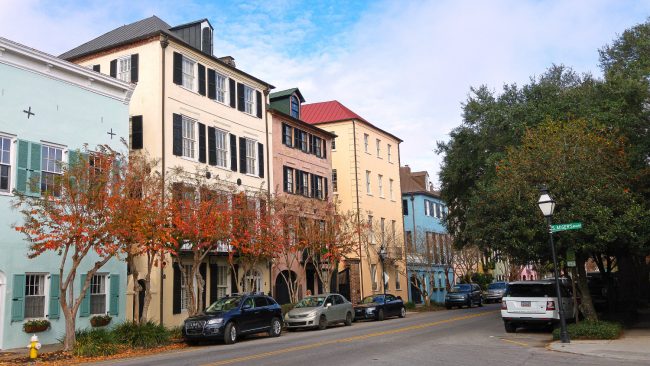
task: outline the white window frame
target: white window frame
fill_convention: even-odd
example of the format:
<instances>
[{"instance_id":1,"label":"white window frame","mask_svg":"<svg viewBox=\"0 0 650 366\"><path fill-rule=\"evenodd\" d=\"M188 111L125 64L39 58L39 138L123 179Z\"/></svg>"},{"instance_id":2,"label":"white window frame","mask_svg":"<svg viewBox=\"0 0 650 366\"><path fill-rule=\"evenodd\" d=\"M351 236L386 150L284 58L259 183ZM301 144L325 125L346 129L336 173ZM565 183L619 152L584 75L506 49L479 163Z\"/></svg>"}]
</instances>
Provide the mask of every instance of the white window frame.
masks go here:
<instances>
[{"instance_id":1,"label":"white window frame","mask_svg":"<svg viewBox=\"0 0 650 366\"><path fill-rule=\"evenodd\" d=\"M369 136L368 134L364 134L364 144L365 152L368 153L369 153Z\"/></svg>"},{"instance_id":2,"label":"white window frame","mask_svg":"<svg viewBox=\"0 0 650 366\"><path fill-rule=\"evenodd\" d=\"M394 183L393 179L389 179L389 191L390 199L394 201L394 197L393 184Z\"/></svg>"},{"instance_id":3,"label":"white window frame","mask_svg":"<svg viewBox=\"0 0 650 366\"><path fill-rule=\"evenodd\" d=\"M195 81L197 77L197 62L194 60L184 55L182 55L181 69L182 79L181 85L186 89L195 92L198 85Z\"/></svg>"},{"instance_id":4,"label":"white window frame","mask_svg":"<svg viewBox=\"0 0 650 366\"><path fill-rule=\"evenodd\" d=\"M181 156L193 160L197 160L197 140L198 131L197 133L198 125L197 120L184 115L182 115L182 152Z\"/></svg>"},{"instance_id":5,"label":"white window frame","mask_svg":"<svg viewBox=\"0 0 650 366\"><path fill-rule=\"evenodd\" d=\"M299 119L300 115L300 107L301 109L300 101L296 94L293 94L290 99L290 108L289 113L290 111L290 116L294 118ZM294 111L293 106L294 108L294 101L297 108L294 116Z\"/></svg>"},{"instance_id":6,"label":"white window frame","mask_svg":"<svg viewBox=\"0 0 650 366\"><path fill-rule=\"evenodd\" d=\"M370 267L371 282L372 288L373 291L377 291L379 290L378 286L377 275L377 265L375 264L371 264Z\"/></svg>"},{"instance_id":7,"label":"white window frame","mask_svg":"<svg viewBox=\"0 0 650 366\"><path fill-rule=\"evenodd\" d=\"M379 197L384 198L383 189L383 175L379 174L378 175L378 189Z\"/></svg>"},{"instance_id":8,"label":"white window frame","mask_svg":"<svg viewBox=\"0 0 650 366\"><path fill-rule=\"evenodd\" d=\"M301 174L301 191L300 193L304 196L309 197L310 190L309 179L309 175L308 173L303 171Z\"/></svg>"},{"instance_id":9,"label":"white window frame","mask_svg":"<svg viewBox=\"0 0 650 366\"><path fill-rule=\"evenodd\" d=\"M117 62L117 79L127 82L131 82L131 72L132 68L131 61L131 54L118 59Z\"/></svg>"},{"instance_id":10,"label":"white window frame","mask_svg":"<svg viewBox=\"0 0 650 366\"><path fill-rule=\"evenodd\" d=\"M27 272L25 275L25 286L23 290L25 294L24 297L24 319L43 319L49 317L49 295L50 281L51 277L49 273L31 272ZM40 297L44 297L43 304L43 316L27 316L27 297ZM30 286L29 281L29 276L37 276L42 277L42 294L36 295L27 295L27 288Z\"/></svg>"},{"instance_id":11,"label":"white window frame","mask_svg":"<svg viewBox=\"0 0 650 366\"><path fill-rule=\"evenodd\" d=\"M255 89L249 86L244 84L244 112L253 115L257 114L256 113L256 104Z\"/></svg>"},{"instance_id":12,"label":"white window frame","mask_svg":"<svg viewBox=\"0 0 650 366\"><path fill-rule=\"evenodd\" d=\"M257 175L257 141L249 138L245 138L246 144L246 174L251 175Z\"/></svg>"},{"instance_id":13,"label":"white window frame","mask_svg":"<svg viewBox=\"0 0 650 366\"><path fill-rule=\"evenodd\" d=\"M395 270L395 289L397 290L401 290L401 283L399 275L399 271L397 270Z\"/></svg>"},{"instance_id":14,"label":"white window frame","mask_svg":"<svg viewBox=\"0 0 650 366\"><path fill-rule=\"evenodd\" d=\"M323 177L318 176L314 175L313 177L316 181L315 183L316 192L314 192L314 197L318 198L319 199L324 199L323 182Z\"/></svg>"},{"instance_id":15,"label":"white window frame","mask_svg":"<svg viewBox=\"0 0 650 366\"><path fill-rule=\"evenodd\" d=\"M250 281L250 284L254 285L252 289L250 286L246 286L250 289L251 292L258 292L263 291L262 286L262 275L260 271L256 269L249 269L245 274L243 280L246 281Z\"/></svg>"},{"instance_id":16,"label":"white window frame","mask_svg":"<svg viewBox=\"0 0 650 366\"><path fill-rule=\"evenodd\" d=\"M425 216L430 216L430 208L429 201L425 199L424 202L424 212Z\"/></svg>"},{"instance_id":17,"label":"white window frame","mask_svg":"<svg viewBox=\"0 0 650 366\"><path fill-rule=\"evenodd\" d=\"M64 161L63 157L67 151L64 147L45 143L41 143L41 179L39 188L42 194L47 190L43 189L48 176L51 176L53 184L56 179L56 175L63 175L62 165ZM51 158L52 151L54 151L54 159ZM56 154L60 150L60 157ZM54 194L52 195L58 198L58 195ZM47 150L47 158L45 153Z\"/></svg>"},{"instance_id":18,"label":"white window frame","mask_svg":"<svg viewBox=\"0 0 650 366\"><path fill-rule=\"evenodd\" d=\"M187 281L191 275L192 265L188 264L182 264L185 271L185 275L181 274L181 297L180 299L181 311L187 311L189 304L189 287Z\"/></svg>"},{"instance_id":19,"label":"white window frame","mask_svg":"<svg viewBox=\"0 0 650 366\"><path fill-rule=\"evenodd\" d=\"M12 195L12 191L14 187L14 181L12 177L15 173L14 157L14 153L15 137L0 134L0 166L7 167L7 189L0 189L0 195Z\"/></svg>"},{"instance_id":20,"label":"white window frame","mask_svg":"<svg viewBox=\"0 0 650 366\"><path fill-rule=\"evenodd\" d=\"M336 149L336 139L334 136L331 141L331 148L334 152ZM335 135L335 132L334 131L330 131L331 134Z\"/></svg>"},{"instance_id":21,"label":"white window frame","mask_svg":"<svg viewBox=\"0 0 650 366\"><path fill-rule=\"evenodd\" d=\"M287 191L287 192L291 193L295 193L295 186L294 177L295 169L290 167L286 167L285 171L285 175L284 179L286 183Z\"/></svg>"},{"instance_id":22,"label":"white window frame","mask_svg":"<svg viewBox=\"0 0 650 366\"><path fill-rule=\"evenodd\" d=\"M386 245L385 225L385 219L386 218L382 217L380 219L380 225L381 235L382 245Z\"/></svg>"},{"instance_id":23,"label":"white window frame","mask_svg":"<svg viewBox=\"0 0 650 366\"><path fill-rule=\"evenodd\" d=\"M109 310L109 300L110 288L109 290L110 283L109 278L109 274L105 273L95 273L92 277L103 278L104 284L103 293L95 293L97 286L93 286L93 278L89 286L90 300L89 298L90 310L90 315L101 315L108 314ZM93 296L98 297L102 296L103 294L104 300L104 312L94 312L93 305ZM100 286L101 289L101 283Z\"/></svg>"},{"instance_id":24,"label":"white window frame","mask_svg":"<svg viewBox=\"0 0 650 366\"><path fill-rule=\"evenodd\" d=\"M216 277L217 281L217 298L219 299L226 296L228 293L228 284L230 283L229 278L229 266L217 265L217 273Z\"/></svg>"},{"instance_id":25,"label":"white window frame","mask_svg":"<svg viewBox=\"0 0 650 366\"><path fill-rule=\"evenodd\" d=\"M322 140L320 137L314 136L312 141L314 142L312 149L313 152L317 157L322 158Z\"/></svg>"},{"instance_id":26,"label":"white window frame","mask_svg":"<svg viewBox=\"0 0 650 366\"><path fill-rule=\"evenodd\" d=\"M370 179L371 175L371 171L367 170L366 171L366 187L367 195L372 195L371 188L371 183Z\"/></svg>"},{"instance_id":27,"label":"white window frame","mask_svg":"<svg viewBox=\"0 0 650 366\"><path fill-rule=\"evenodd\" d=\"M230 94L229 86L228 77L225 76L219 73L215 72L215 99L216 101L224 104L228 103L229 99L229 92Z\"/></svg>"},{"instance_id":28,"label":"white window frame","mask_svg":"<svg viewBox=\"0 0 650 366\"><path fill-rule=\"evenodd\" d=\"M381 141L380 139L376 139L376 147L377 157L380 158L381 158L381 149L380 147Z\"/></svg>"},{"instance_id":29,"label":"white window frame","mask_svg":"<svg viewBox=\"0 0 650 366\"><path fill-rule=\"evenodd\" d=\"M389 163L392 163L392 153L391 148L392 148L391 144L387 144L387 159Z\"/></svg>"},{"instance_id":30,"label":"white window frame","mask_svg":"<svg viewBox=\"0 0 650 366\"><path fill-rule=\"evenodd\" d=\"M228 136L229 134L227 131L215 128L215 138L216 160L216 166L223 168L228 168L229 156L229 140ZM222 139L219 138L222 137Z\"/></svg>"}]
</instances>

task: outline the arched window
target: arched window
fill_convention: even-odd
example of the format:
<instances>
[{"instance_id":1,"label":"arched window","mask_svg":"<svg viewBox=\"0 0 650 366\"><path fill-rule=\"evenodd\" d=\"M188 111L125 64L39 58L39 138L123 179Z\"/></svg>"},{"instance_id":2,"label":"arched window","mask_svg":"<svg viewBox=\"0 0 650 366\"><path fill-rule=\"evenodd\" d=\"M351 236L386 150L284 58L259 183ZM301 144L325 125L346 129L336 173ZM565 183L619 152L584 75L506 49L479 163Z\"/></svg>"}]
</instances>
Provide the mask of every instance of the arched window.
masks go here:
<instances>
[{"instance_id":1,"label":"arched window","mask_svg":"<svg viewBox=\"0 0 650 366\"><path fill-rule=\"evenodd\" d=\"M299 119L300 115L300 102L297 96L296 95L292 95L290 100L291 108L290 115L295 118Z\"/></svg>"}]
</instances>

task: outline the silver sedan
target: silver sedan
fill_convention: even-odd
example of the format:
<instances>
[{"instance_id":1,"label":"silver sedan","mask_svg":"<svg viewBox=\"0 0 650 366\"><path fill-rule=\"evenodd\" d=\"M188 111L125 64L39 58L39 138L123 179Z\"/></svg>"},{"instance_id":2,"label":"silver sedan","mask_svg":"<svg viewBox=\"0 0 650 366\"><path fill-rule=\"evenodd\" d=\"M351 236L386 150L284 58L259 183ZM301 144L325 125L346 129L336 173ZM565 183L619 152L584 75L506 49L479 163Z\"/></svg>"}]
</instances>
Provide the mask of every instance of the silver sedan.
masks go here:
<instances>
[{"instance_id":1,"label":"silver sedan","mask_svg":"<svg viewBox=\"0 0 650 366\"><path fill-rule=\"evenodd\" d=\"M352 304L342 296L338 294L324 294L305 297L290 311L285 315L285 324L287 329L291 330L299 328L311 328L326 329L329 324L342 323L348 326L352 324L354 317L354 312Z\"/></svg>"}]
</instances>

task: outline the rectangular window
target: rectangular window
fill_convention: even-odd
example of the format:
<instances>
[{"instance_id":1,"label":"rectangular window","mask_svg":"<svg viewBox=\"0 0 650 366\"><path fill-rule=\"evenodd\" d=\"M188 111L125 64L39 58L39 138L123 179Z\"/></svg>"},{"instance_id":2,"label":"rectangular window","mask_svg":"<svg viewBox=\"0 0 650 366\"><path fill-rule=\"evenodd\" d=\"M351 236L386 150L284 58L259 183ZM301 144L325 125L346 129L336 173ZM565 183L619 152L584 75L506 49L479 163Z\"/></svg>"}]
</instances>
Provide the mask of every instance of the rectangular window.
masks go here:
<instances>
[{"instance_id":1,"label":"rectangular window","mask_svg":"<svg viewBox=\"0 0 650 366\"><path fill-rule=\"evenodd\" d=\"M300 149L304 152L308 152L309 147L308 142L308 135L307 133L303 131L299 131L298 134L299 132Z\"/></svg>"},{"instance_id":2,"label":"rectangular window","mask_svg":"<svg viewBox=\"0 0 650 366\"><path fill-rule=\"evenodd\" d=\"M41 318L45 317L45 275L41 274L25 274L25 305L24 318Z\"/></svg>"},{"instance_id":3,"label":"rectangular window","mask_svg":"<svg viewBox=\"0 0 650 366\"><path fill-rule=\"evenodd\" d=\"M377 291L378 290L377 273L377 265L375 264L371 264L370 267L370 275L372 283L372 289L373 291Z\"/></svg>"},{"instance_id":4,"label":"rectangular window","mask_svg":"<svg viewBox=\"0 0 650 366\"><path fill-rule=\"evenodd\" d=\"M387 158L389 163L392 162L392 153L391 149L393 147L389 144L387 144Z\"/></svg>"},{"instance_id":5,"label":"rectangular window","mask_svg":"<svg viewBox=\"0 0 650 366\"><path fill-rule=\"evenodd\" d=\"M256 145L256 141L254 140L246 139L246 169L247 167L246 173L256 175L257 170L256 159L257 152Z\"/></svg>"},{"instance_id":6,"label":"rectangular window","mask_svg":"<svg viewBox=\"0 0 650 366\"><path fill-rule=\"evenodd\" d=\"M286 168L285 171L285 177L284 177L286 189L287 189L287 192L292 193L294 192L294 169L292 168Z\"/></svg>"},{"instance_id":7,"label":"rectangular window","mask_svg":"<svg viewBox=\"0 0 650 366\"><path fill-rule=\"evenodd\" d=\"M228 134L226 131L215 129L216 153L217 162L217 166L225 168L229 167L228 166Z\"/></svg>"},{"instance_id":8,"label":"rectangular window","mask_svg":"<svg viewBox=\"0 0 650 366\"><path fill-rule=\"evenodd\" d=\"M255 90L252 88L246 85L244 85L244 111L247 113L251 114L255 114L256 112Z\"/></svg>"},{"instance_id":9,"label":"rectangular window","mask_svg":"<svg viewBox=\"0 0 650 366\"><path fill-rule=\"evenodd\" d=\"M383 177L380 173L378 176L378 188L379 196L383 198L384 197L383 190Z\"/></svg>"},{"instance_id":10,"label":"rectangular window","mask_svg":"<svg viewBox=\"0 0 650 366\"><path fill-rule=\"evenodd\" d=\"M302 190L301 190L303 195L308 197L309 195L309 174L304 172L302 172L301 177L301 185Z\"/></svg>"},{"instance_id":11,"label":"rectangular window","mask_svg":"<svg viewBox=\"0 0 650 366\"><path fill-rule=\"evenodd\" d=\"M120 80L127 82L131 82L131 55L118 59L117 64L118 62L117 69L117 78Z\"/></svg>"},{"instance_id":12,"label":"rectangular window","mask_svg":"<svg viewBox=\"0 0 650 366\"><path fill-rule=\"evenodd\" d=\"M380 151L381 153L380 144L381 143L380 139L376 139L376 149L377 157L380 158L381 158L381 156Z\"/></svg>"},{"instance_id":13,"label":"rectangular window","mask_svg":"<svg viewBox=\"0 0 650 366\"><path fill-rule=\"evenodd\" d=\"M10 192L11 190L11 139L7 137L0 136L0 192Z\"/></svg>"},{"instance_id":14,"label":"rectangular window","mask_svg":"<svg viewBox=\"0 0 650 366\"><path fill-rule=\"evenodd\" d=\"M407 215L409 214L408 209L408 201L404 199L403 201L402 199L402 203L403 215Z\"/></svg>"},{"instance_id":15,"label":"rectangular window","mask_svg":"<svg viewBox=\"0 0 650 366\"><path fill-rule=\"evenodd\" d=\"M187 310L189 305L189 287L187 282L187 278L191 275L192 265L183 265L185 275L181 274L181 310Z\"/></svg>"},{"instance_id":16,"label":"rectangular window","mask_svg":"<svg viewBox=\"0 0 650 366\"><path fill-rule=\"evenodd\" d=\"M183 55L182 66L182 86L194 92L195 78L195 68L196 62L184 56Z\"/></svg>"},{"instance_id":17,"label":"rectangular window","mask_svg":"<svg viewBox=\"0 0 650 366\"><path fill-rule=\"evenodd\" d=\"M312 151L318 158L322 157L322 147L321 138L317 137L313 137L313 142Z\"/></svg>"},{"instance_id":18,"label":"rectangular window","mask_svg":"<svg viewBox=\"0 0 650 366\"><path fill-rule=\"evenodd\" d=\"M396 290L401 290L401 284L399 270L396 269L395 274L395 286Z\"/></svg>"},{"instance_id":19,"label":"rectangular window","mask_svg":"<svg viewBox=\"0 0 650 366\"><path fill-rule=\"evenodd\" d=\"M220 74L216 73L215 87L216 89L216 100L222 103L227 103L228 97L228 84L227 77L224 76Z\"/></svg>"},{"instance_id":20,"label":"rectangular window","mask_svg":"<svg viewBox=\"0 0 650 366\"><path fill-rule=\"evenodd\" d=\"M368 195L371 195L371 185L370 178L371 172L367 170L366 173L366 190Z\"/></svg>"},{"instance_id":21,"label":"rectangular window","mask_svg":"<svg viewBox=\"0 0 650 366\"><path fill-rule=\"evenodd\" d=\"M393 179L389 179L389 191L390 199L393 200L394 200L393 181L394 183Z\"/></svg>"},{"instance_id":22,"label":"rectangular window","mask_svg":"<svg viewBox=\"0 0 650 366\"><path fill-rule=\"evenodd\" d=\"M386 245L385 234L385 218L381 217L383 218L380 218L380 222L381 238L381 244L385 246Z\"/></svg>"},{"instance_id":23,"label":"rectangular window","mask_svg":"<svg viewBox=\"0 0 650 366\"><path fill-rule=\"evenodd\" d=\"M437 218L441 218L442 217L441 210L441 205L437 203L436 204L435 208L436 210L436 216Z\"/></svg>"},{"instance_id":24,"label":"rectangular window","mask_svg":"<svg viewBox=\"0 0 650 366\"><path fill-rule=\"evenodd\" d=\"M62 160L63 150L60 148L46 145L42 145L41 158L41 192L46 192L57 197L61 195L61 189L60 182L57 181L59 176L62 174Z\"/></svg>"},{"instance_id":25,"label":"rectangular window","mask_svg":"<svg viewBox=\"0 0 650 366\"><path fill-rule=\"evenodd\" d=\"M106 275L101 274L97 274L92 277L90 284L90 314L106 314L107 310L106 303L107 296L106 285Z\"/></svg>"},{"instance_id":26,"label":"rectangular window","mask_svg":"<svg viewBox=\"0 0 650 366\"><path fill-rule=\"evenodd\" d=\"M369 136L368 134L364 134L364 144L365 152L368 153L369 153Z\"/></svg>"},{"instance_id":27,"label":"rectangular window","mask_svg":"<svg viewBox=\"0 0 650 366\"><path fill-rule=\"evenodd\" d=\"M425 216L430 216L430 207L429 202L428 200L424 200L424 212Z\"/></svg>"},{"instance_id":28,"label":"rectangular window","mask_svg":"<svg viewBox=\"0 0 650 366\"><path fill-rule=\"evenodd\" d=\"M336 138L332 138L331 145L332 150L336 150ZM334 134L334 131L329 131L333 134Z\"/></svg>"},{"instance_id":29,"label":"rectangular window","mask_svg":"<svg viewBox=\"0 0 650 366\"><path fill-rule=\"evenodd\" d=\"M182 118L182 156L193 159L195 158L196 136L196 121L190 118L183 115Z\"/></svg>"},{"instance_id":30,"label":"rectangular window","mask_svg":"<svg viewBox=\"0 0 650 366\"><path fill-rule=\"evenodd\" d=\"M312 179L315 179L315 186L316 192L314 192L314 197L319 199L323 199L323 178L319 176L314 175Z\"/></svg>"},{"instance_id":31,"label":"rectangular window","mask_svg":"<svg viewBox=\"0 0 650 366\"><path fill-rule=\"evenodd\" d=\"M283 144L289 147L293 147L292 132L292 127L285 124L283 124L282 127L282 132Z\"/></svg>"},{"instance_id":32,"label":"rectangular window","mask_svg":"<svg viewBox=\"0 0 650 366\"><path fill-rule=\"evenodd\" d=\"M221 298L226 296L227 295L228 273L229 267L225 266L218 266L217 269L217 298Z\"/></svg>"},{"instance_id":33,"label":"rectangular window","mask_svg":"<svg viewBox=\"0 0 650 366\"><path fill-rule=\"evenodd\" d=\"M337 192L338 190L338 184L337 171L336 169L332 169L332 186L333 192Z\"/></svg>"}]
</instances>

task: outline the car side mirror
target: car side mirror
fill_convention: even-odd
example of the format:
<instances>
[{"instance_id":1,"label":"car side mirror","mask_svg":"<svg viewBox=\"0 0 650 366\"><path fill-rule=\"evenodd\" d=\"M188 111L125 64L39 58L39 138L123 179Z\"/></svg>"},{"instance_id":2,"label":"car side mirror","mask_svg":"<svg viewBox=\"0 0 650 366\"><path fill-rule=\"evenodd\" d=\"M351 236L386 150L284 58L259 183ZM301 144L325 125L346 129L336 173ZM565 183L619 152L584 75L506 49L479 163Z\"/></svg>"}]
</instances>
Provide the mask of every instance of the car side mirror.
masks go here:
<instances>
[{"instance_id":1,"label":"car side mirror","mask_svg":"<svg viewBox=\"0 0 650 366\"><path fill-rule=\"evenodd\" d=\"M325 307L326 305L326 309L327 308L331 307L333 305L330 303L326 303Z\"/></svg>"},{"instance_id":2,"label":"car side mirror","mask_svg":"<svg viewBox=\"0 0 650 366\"><path fill-rule=\"evenodd\" d=\"M244 304L241 309L244 310L246 310L251 309L251 305L249 304Z\"/></svg>"},{"instance_id":3,"label":"car side mirror","mask_svg":"<svg viewBox=\"0 0 650 366\"><path fill-rule=\"evenodd\" d=\"M399 300L402 300L401 296L399 296L395 297Z\"/></svg>"}]
</instances>

